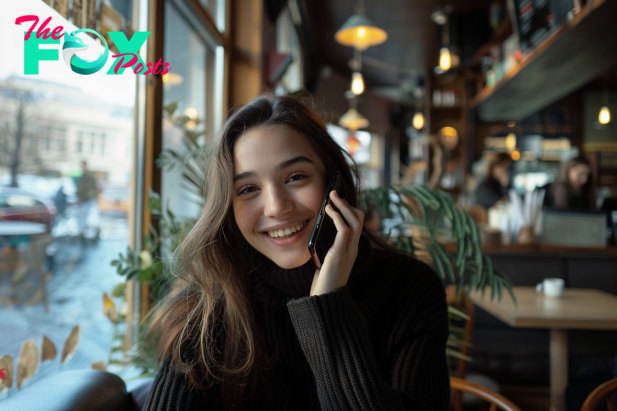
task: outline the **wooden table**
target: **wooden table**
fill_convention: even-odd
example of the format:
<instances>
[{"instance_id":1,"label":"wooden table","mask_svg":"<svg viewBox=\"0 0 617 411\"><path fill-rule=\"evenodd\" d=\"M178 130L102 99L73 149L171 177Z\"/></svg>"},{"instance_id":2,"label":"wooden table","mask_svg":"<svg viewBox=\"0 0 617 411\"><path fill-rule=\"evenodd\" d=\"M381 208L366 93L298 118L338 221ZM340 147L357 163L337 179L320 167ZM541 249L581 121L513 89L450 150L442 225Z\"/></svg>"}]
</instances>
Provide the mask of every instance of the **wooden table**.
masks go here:
<instances>
[{"instance_id":1,"label":"wooden table","mask_svg":"<svg viewBox=\"0 0 617 411\"><path fill-rule=\"evenodd\" d=\"M482 297L482 293L475 291L470 294L470 298L475 304L512 327L537 328L550 328L550 382L551 404L558 411L566 411L565 396L565 391L568 381L568 348L567 329L617 330L617 296L594 289L586 289L566 288L562 298L551 298L538 294L533 287L514 287L514 291L518 305L516 306L505 291L501 302L490 300L491 290L489 286Z\"/></svg>"}]
</instances>

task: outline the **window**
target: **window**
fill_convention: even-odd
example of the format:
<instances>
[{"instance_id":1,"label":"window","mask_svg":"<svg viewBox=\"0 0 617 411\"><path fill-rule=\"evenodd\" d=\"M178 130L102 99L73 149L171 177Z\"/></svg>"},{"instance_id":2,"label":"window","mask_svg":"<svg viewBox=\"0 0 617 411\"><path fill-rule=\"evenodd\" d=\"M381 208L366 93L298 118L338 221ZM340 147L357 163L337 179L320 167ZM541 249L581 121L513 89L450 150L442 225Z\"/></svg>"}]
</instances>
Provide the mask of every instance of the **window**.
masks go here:
<instances>
[{"instance_id":1,"label":"window","mask_svg":"<svg viewBox=\"0 0 617 411\"><path fill-rule=\"evenodd\" d=\"M90 148L89 153L91 154L95 154L95 148L96 144L95 141L96 139L95 134L93 131L90 135L89 142L90 140Z\"/></svg>"},{"instance_id":2,"label":"window","mask_svg":"<svg viewBox=\"0 0 617 411\"><path fill-rule=\"evenodd\" d=\"M8 113L7 127L13 149L17 138L13 130L23 130L24 138L18 152L2 153L9 161L0 160L0 217L32 223L43 235L25 237L4 231L0 243L0 311L0 355L10 355L14 360L12 380L16 380L17 363L24 341L33 340L41 357L43 334L56 347L57 354L54 360L40 364L28 385L52 376L63 370L89 368L92 362L108 361L115 327L102 311L103 292L111 296L115 286L125 281L110 264L120 253L125 253L129 242L129 198L115 195L107 202L100 194L80 203L76 194L82 175L82 160L95 177L96 190L84 190L93 193L112 188L116 192L130 192L130 180L135 173L132 161L132 143L117 149L109 136L122 136L126 141L134 139L134 112L145 113L135 106L136 76L127 73L123 76L108 76L101 72L88 77L72 73L59 56L59 60L41 63L39 76L24 75L23 58L2 59L1 91L9 87L22 95L31 93L35 98L24 107L25 122L16 115L19 104L6 93L0 93L0 111ZM48 1L0 1L0 16L54 16L49 29L60 26L73 30L72 22L80 28L91 28L106 36L108 22L117 22L130 40L141 14L139 6L145 2L133 0L64 0L56 1L54 10ZM73 327L79 325L79 340L73 355L61 364L62 351ZM84 54L85 59L97 58L103 48L84 32L78 35L89 48ZM4 188L12 181L11 166L17 164L16 188ZM10 50L23 50L23 43L11 42L7 56L13 54ZM0 401L15 394L18 390L14 383L7 393L3 392ZM43 48L61 52L61 45L48 45ZM9 267L11 274L9 281L3 279ZM105 71L111 64L111 49Z\"/></svg>"},{"instance_id":3,"label":"window","mask_svg":"<svg viewBox=\"0 0 617 411\"><path fill-rule=\"evenodd\" d=\"M181 155L188 153L182 140L186 137L180 122L175 121L176 116L187 116L191 120L185 125L189 131L202 131L207 136L214 132L215 107L220 104L215 92L216 64L217 54L187 21L180 10L171 2L166 2L165 19L164 61L174 61L174 76L169 78L164 82L163 95L164 106L176 102L177 108L173 118L164 118L163 149L173 149ZM186 201L196 195L187 188L190 184L177 184L183 180L181 167L176 167L171 170L163 170L161 191L164 199L163 204L167 205L174 214L180 217L196 217L200 208L192 201ZM176 47L178 43L183 43L186 47Z\"/></svg>"},{"instance_id":4,"label":"window","mask_svg":"<svg viewBox=\"0 0 617 411\"><path fill-rule=\"evenodd\" d=\"M225 30L225 0L200 0L201 4L204 6L215 23L219 31L224 32Z\"/></svg>"}]
</instances>

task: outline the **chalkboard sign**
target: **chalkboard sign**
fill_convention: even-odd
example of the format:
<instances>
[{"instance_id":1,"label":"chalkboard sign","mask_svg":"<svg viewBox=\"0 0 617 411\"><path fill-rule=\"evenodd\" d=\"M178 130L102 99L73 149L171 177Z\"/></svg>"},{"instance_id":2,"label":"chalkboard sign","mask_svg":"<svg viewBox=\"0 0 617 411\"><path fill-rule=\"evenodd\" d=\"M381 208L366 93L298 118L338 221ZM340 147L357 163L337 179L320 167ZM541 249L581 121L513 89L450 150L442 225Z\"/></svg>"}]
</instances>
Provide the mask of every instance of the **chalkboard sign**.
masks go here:
<instances>
[{"instance_id":1,"label":"chalkboard sign","mask_svg":"<svg viewBox=\"0 0 617 411\"><path fill-rule=\"evenodd\" d=\"M574 9L574 0L509 0L508 3L512 19L519 38L520 49L523 54L533 49L545 39L551 31L563 25L567 20L569 15Z\"/></svg>"}]
</instances>

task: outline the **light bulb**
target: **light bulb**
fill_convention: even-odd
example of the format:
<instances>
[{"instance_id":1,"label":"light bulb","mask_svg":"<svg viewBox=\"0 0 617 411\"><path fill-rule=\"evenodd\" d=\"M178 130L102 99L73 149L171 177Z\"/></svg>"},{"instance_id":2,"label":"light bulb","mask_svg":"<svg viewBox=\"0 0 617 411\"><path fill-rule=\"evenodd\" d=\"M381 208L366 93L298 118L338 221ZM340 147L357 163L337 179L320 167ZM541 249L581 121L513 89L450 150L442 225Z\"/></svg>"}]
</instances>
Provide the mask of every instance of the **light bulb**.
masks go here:
<instances>
[{"instance_id":1,"label":"light bulb","mask_svg":"<svg viewBox=\"0 0 617 411\"><path fill-rule=\"evenodd\" d=\"M359 38L364 38L366 34L366 32L364 28L363 27L359 27L361 28L358 28L358 30L357 34Z\"/></svg>"},{"instance_id":2,"label":"light bulb","mask_svg":"<svg viewBox=\"0 0 617 411\"><path fill-rule=\"evenodd\" d=\"M517 161L520 159L521 155L519 151L517 150L516 150L512 152L511 155L512 160Z\"/></svg>"},{"instance_id":3,"label":"light bulb","mask_svg":"<svg viewBox=\"0 0 617 411\"><path fill-rule=\"evenodd\" d=\"M610 111L608 107L607 106L603 106L600 110L598 120L599 118L599 123L605 125L609 123L610 123L611 119Z\"/></svg>"},{"instance_id":4,"label":"light bulb","mask_svg":"<svg viewBox=\"0 0 617 411\"><path fill-rule=\"evenodd\" d=\"M451 57L449 49L447 47L443 47L440 51L440 55L439 66L442 70L446 71L450 69L451 65Z\"/></svg>"},{"instance_id":5,"label":"light bulb","mask_svg":"<svg viewBox=\"0 0 617 411\"><path fill-rule=\"evenodd\" d=\"M422 113L420 112L416 112L413 118L412 123L413 127L417 129L417 130L421 130L424 126L424 117Z\"/></svg>"},{"instance_id":6,"label":"light bulb","mask_svg":"<svg viewBox=\"0 0 617 411\"><path fill-rule=\"evenodd\" d=\"M516 134L512 133L508 134L505 140L505 144L506 148L510 151L514 150L516 147Z\"/></svg>"},{"instance_id":7,"label":"light bulb","mask_svg":"<svg viewBox=\"0 0 617 411\"><path fill-rule=\"evenodd\" d=\"M352 79L351 90L354 94L359 95L363 93L365 87L363 79L362 74L358 72L354 72L352 76Z\"/></svg>"}]
</instances>

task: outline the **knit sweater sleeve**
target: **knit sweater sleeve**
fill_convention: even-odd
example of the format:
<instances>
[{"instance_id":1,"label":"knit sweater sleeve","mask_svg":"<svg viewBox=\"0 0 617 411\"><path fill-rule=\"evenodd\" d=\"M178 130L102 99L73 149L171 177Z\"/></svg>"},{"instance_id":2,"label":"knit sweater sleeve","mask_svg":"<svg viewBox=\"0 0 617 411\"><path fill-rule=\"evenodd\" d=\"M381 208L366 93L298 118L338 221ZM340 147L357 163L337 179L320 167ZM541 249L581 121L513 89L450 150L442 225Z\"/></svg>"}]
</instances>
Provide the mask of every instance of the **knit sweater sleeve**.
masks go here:
<instances>
[{"instance_id":1,"label":"knit sweater sleeve","mask_svg":"<svg viewBox=\"0 0 617 411\"><path fill-rule=\"evenodd\" d=\"M174 369L169 359L166 359L163 363L159 372L151 388L150 393L142 411L166 411L213 410L216 408L203 408L204 400L197 389L191 387L186 376Z\"/></svg>"},{"instance_id":2,"label":"knit sweater sleeve","mask_svg":"<svg viewBox=\"0 0 617 411\"><path fill-rule=\"evenodd\" d=\"M388 343L386 368L389 375L385 376L380 373L375 354L372 349L366 322L354 303L348 286L323 295L291 300L288 304L289 313L301 346L315 376L319 400L323 410L415 410L440 411L449 409L450 388L445 353L445 346L447 338L447 309L444 290L436 276L432 274L434 280L420 286L425 290L414 290L398 310ZM418 299L427 304L418 311ZM426 293L432 294L426 299Z\"/></svg>"}]
</instances>

